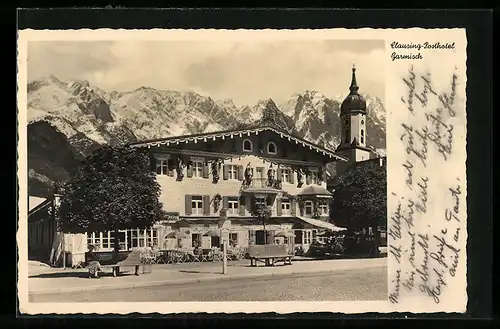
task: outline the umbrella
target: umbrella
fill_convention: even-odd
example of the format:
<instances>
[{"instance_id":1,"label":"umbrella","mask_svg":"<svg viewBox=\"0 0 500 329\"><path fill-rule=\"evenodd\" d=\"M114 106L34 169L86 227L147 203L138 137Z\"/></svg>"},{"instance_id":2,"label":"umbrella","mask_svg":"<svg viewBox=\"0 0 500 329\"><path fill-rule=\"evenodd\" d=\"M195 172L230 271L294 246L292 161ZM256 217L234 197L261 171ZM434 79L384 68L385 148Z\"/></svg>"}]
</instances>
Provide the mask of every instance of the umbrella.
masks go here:
<instances>
[{"instance_id":1,"label":"umbrella","mask_svg":"<svg viewBox=\"0 0 500 329\"><path fill-rule=\"evenodd\" d=\"M215 230L210 230L204 234L204 236L217 237L221 236L220 235L220 232L219 232Z\"/></svg>"},{"instance_id":2,"label":"umbrella","mask_svg":"<svg viewBox=\"0 0 500 329\"><path fill-rule=\"evenodd\" d=\"M287 232L281 231L283 232L280 232L274 235L274 237L295 237L295 234L292 232Z\"/></svg>"},{"instance_id":3,"label":"umbrella","mask_svg":"<svg viewBox=\"0 0 500 329\"><path fill-rule=\"evenodd\" d=\"M171 238L178 239L184 239L188 237L185 233L178 231L174 231L167 234L166 238L168 238L173 239Z\"/></svg>"}]
</instances>

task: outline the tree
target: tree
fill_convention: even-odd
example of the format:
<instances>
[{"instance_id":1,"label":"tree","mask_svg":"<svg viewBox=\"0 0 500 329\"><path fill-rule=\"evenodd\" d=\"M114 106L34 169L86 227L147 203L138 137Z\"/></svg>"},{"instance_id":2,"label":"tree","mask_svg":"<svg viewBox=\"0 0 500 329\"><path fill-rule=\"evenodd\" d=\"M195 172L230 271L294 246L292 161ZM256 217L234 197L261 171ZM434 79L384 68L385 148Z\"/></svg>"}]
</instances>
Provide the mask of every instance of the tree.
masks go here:
<instances>
[{"instance_id":1,"label":"tree","mask_svg":"<svg viewBox=\"0 0 500 329\"><path fill-rule=\"evenodd\" d=\"M155 221L160 220L163 215L162 205L159 201L160 187L156 180L155 174L150 167L150 158L143 152L134 149L105 146L95 151L87 158L64 186L64 192L59 210L61 229L65 232L76 233L106 231L115 231L115 250L119 250L118 231L122 229L143 229L151 227Z\"/></svg>"},{"instance_id":2,"label":"tree","mask_svg":"<svg viewBox=\"0 0 500 329\"><path fill-rule=\"evenodd\" d=\"M335 224L347 228L351 231L371 227L375 236L374 243L377 243L377 248L371 248L375 254L378 250L378 239L377 227L386 227L387 219L387 180L386 165L381 166L379 161L364 161L356 164L345 173L338 177L338 183L334 191L334 196L330 205L333 216L335 220Z\"/></svg>"},{"instance_id":3,"label":"tree","mask_svg":"<svg viewBox=\"0 0 500 329\"><path fill-rule=\"evenodd\" d=\"M267 244L267 237L266 224L271 216L272 212L271 208L269 206L268 207L265 199L263 200L259 198L255 198L251 209L251 213L253 217L257 218L259 222L263 225L264 235L264 244Z\"/></svg>"}]
</instances>

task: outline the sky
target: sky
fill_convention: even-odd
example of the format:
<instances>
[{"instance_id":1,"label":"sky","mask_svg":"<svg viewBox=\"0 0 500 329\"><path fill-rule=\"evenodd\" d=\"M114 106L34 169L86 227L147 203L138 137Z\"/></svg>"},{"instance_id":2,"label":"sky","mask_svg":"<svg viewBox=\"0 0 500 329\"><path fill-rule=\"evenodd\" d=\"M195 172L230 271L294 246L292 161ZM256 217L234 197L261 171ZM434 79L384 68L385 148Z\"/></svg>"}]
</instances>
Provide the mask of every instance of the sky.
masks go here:
<instances>
[{"instance_id":1,"label":"sky","mask_svg":"<svg viewBox=\"0 0 500 329\"><path fill-rule=\"evenodd\" d=\"M268 97L284 102L294 94L309 90L316 90L327 96L332 97L348 93L353 63L355 63L357 80L361 92L384 99L384 71L385 53L383 40L322 40L236 41L191 40L181 41L31 41L28 46L28 80L32 81L51 74L62 80L86 80L104 90L125 92L144 86L165 90L194 91L217 100L230 99L239 105L250 105Z\"/></svg>"}]
</instances>

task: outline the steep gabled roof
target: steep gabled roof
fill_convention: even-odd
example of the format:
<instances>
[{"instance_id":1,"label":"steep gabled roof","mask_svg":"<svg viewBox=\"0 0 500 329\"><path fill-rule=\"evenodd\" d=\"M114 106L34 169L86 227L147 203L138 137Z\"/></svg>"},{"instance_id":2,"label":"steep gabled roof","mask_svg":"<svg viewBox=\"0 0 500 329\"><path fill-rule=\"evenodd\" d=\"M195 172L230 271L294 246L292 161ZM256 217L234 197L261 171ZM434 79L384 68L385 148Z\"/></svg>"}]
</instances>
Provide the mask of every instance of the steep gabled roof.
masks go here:
<instances>
[{"instance_id":1,"label":"steep gabled roof","mask_svg":"<svg viewBox=\"0 0 500 329\"><path fill-rule=\"evenodd\" d=\"M172 136L167 138L148 140L130 143L127 145L130 147L136 148L157 146L174 144L187 143L191 142L196 143L199 141L205 142L209 139L215 140L219 138L233 137L237 134L240 138L244 135L250 136L252 134L257 134L264 131L270 131L289 141L293 141L297 144L302 144L302 146L310 149L336 160L347 161L345 158L325 148L310 142L302 138L289 134L289 133L272 126L260 126L256 127L251 127L240 129L236 129L214 132L198 134L178 136Z\"/></svg>"}]
</instances>

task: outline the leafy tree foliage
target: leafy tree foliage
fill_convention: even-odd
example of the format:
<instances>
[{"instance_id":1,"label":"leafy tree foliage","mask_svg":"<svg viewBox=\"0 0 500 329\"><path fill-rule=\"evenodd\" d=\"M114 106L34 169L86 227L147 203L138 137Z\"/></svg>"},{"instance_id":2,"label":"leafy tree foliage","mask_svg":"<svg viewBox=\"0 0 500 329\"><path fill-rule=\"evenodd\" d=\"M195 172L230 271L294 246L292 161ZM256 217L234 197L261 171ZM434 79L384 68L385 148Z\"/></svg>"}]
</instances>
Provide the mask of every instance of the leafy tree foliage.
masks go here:
<instances>
[{"instance_id":1,"label":"leafy tree foliage","mask_svg":"<svg viewBox=\"0 0 500 329\"><path fill-rule=\"evenodd\" d=\"M127 148L121 148L106 146L95 151L85 159L81 166L64 186L63 195L59 211L61 222L61 228L66 232L74 233L104 231L117 231L122 229L143 228L151 227L155 221L160 220L163 215L162 205L159 201L160 187L150 166L150 158L143 152Z\"/></svg>"},{"instance_id":2,"label":"leafy tree foliage","mask_svg":"<svg viewBox=\"0 0 500 329\"><path fill-rule=\"evenodd\" d=\"M265 241L266 245L267 243L267 234L266 225L268 222L271 216L272 212L271 208L266 204L265 200L263 201L258 199L254 199L253 204L251 208L251 213L253 217L257 218L259 222L263 225L263 229L265 233L264 237Z\"/></svg>"},{"instance_id":3,"label":"leafy tree foliage","mask_svg":"<svg viewBox=\"0 0 500 329\"><path fill-rule=\"evenodd\" d=\"M331 203L331 212L334 218L335 224L353 230L377 226L386 227L387 217L387 180L386 165L380 166L379 160L361 162L357 164L345 173L338 177L338 184L334 192L334 196Z\"/></svg>"}]
</instances>

